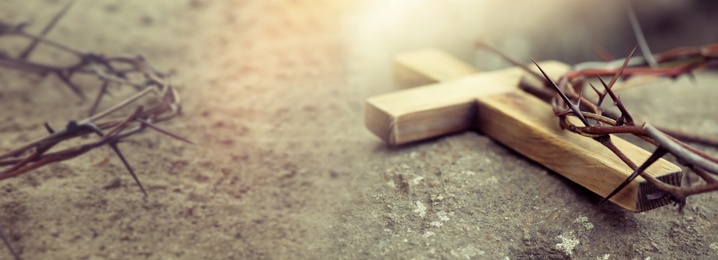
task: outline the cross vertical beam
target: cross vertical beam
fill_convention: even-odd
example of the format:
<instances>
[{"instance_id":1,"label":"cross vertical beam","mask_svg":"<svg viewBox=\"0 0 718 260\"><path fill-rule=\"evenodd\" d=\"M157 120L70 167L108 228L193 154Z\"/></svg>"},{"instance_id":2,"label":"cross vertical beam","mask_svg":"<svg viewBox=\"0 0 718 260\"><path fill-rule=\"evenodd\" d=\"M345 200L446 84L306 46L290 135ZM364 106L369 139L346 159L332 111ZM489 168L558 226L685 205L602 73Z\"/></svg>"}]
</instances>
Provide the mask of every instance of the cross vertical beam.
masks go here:
<instances>
[{"instance_id":1,"label":"cross vertical beam","mask_svg":"<svg viewBox=\"0 0 718 260\"><path fill-rule=\"evenodd\" d=\"M424 82L443 81L369 98L366 105L365 120L366 127L390 145L397 145L472 129L478 130L486 135L603 197L607 195L632 173L631 169L606 148L594 140L566 131L561 130L550 106L537 98L518 89L519 81L528 73L517 67L497 71L471 74L464 69L454 71L450 68L459 68L471 66L443 66L449 64L464 63L438 50L425 50L420 52L400 54L395 62L395 68L403 68L397 77L401 85L410 86L422 81L405 80L424 77ZM657 191L640 176L610 200L627 210L641 212L671 203L668 198L651 200L646 196ZM681 169L668 161L661 159L645 171L649 174L673 185L680 183ZM613 143L632 160L638 162L645 161L651 153L613 135ZM546 61L539 64L553 78L569 71L570 66L554 61Z\"/></svg>"}]
</instances>

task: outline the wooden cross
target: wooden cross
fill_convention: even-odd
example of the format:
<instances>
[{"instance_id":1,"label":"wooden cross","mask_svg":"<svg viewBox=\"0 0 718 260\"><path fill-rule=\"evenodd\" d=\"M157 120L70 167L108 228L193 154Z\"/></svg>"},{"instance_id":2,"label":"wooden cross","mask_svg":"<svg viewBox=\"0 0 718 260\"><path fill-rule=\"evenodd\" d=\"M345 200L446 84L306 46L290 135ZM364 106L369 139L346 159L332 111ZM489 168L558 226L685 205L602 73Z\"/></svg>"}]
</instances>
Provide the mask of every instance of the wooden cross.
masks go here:
<instances>
[{"instance_id":1,"label":"wooden cross","mask_svg":"<svg viewBox=\"0 0 718 260\"><path fill-rule=\"evenodd\" d=\"M366 105L365 125L374 133L390 145L398 145L466 130L475 129L516 151L573 181L604 198L631 174L632 170L606 148L592 139L559 129L558 119L549 105L518 88L519 81L528 73L517 67L490 72L479 73L471 66L441 51L431 49L397 55L394 62L394 73L399 84L408 89L369 98ZM670 203L668 198L652 200L645 196L658 191L640 176L609 200L630 211L640 212L656 208ZM680 185L681 168L661 158L645 172L669 184ZM611 136L615 145L631 159L639 164L649 157L650 153L616 136ZM551 76L555 78L569 71L570 66L556 61L545 61L538 64Z\"/></svg>"}]
</instances>

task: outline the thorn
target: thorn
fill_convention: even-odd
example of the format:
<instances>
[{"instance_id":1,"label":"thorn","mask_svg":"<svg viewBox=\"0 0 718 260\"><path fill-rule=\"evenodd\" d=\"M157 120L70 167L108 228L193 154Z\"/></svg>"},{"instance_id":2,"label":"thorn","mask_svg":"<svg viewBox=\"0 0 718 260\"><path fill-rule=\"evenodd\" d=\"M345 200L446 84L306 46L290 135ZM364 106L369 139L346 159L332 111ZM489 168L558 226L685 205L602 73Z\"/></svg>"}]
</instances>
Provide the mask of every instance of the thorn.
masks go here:
<instances>
[{"instance_id":1,"label":"thorn","mask_svg":"<svg viewBox=\"0 0 718 260\"><path fill-rule=\"evenodd\" d=\"M19 260L21 259L19 255L15 252L10 243L8 238L7 237L4 233L2 229L0 229L0 237L10 252L13 257L17 260Z\"/></svg>"},{"instance_id":2,"label":"thorn","mask_svg":"<svg viewBox=\"0 0 718 260\"><path fill-rule=\"evenodd\" d=\"M557 116L565 116L574 112L569 108L565 110L554 114Z\"/></svg>"},{"instance_id":3,"label":"thorn","mask_svg":"<svg viewBox=\"0 0 718 260\"><path fill-rule=\"evenodd\" d=\"M598 77L599 81L604 85L606 93L609 95L614 102L614 105L616 105L620 111L621 115L619 119L623 119L623 121L633 124L633 118L622 103L619 96L618 96L613 92L611 88L606 85L602 78Z\"/></svg>"},{"instance_id":4,"label":"thorn","mask_svg":"<svg viewBox=\"0 0 718 260\"><path fill-rule=\"evenodd\" d=\"M59 71L55 73L73 92L83 100L85 100L87 99L83 92L79 89L80 88L73 83L72 83L68 77L61 72L63 71Z\"/></svg>"},{"instance_id":5,"label":"thorn","mask_svg":"<svg viewBox=\"0 0 718 260\"><path fill-rule=\"evenodd\" d=\"M178 140L194 145L196 145L196 144L187 139L183 137L166 130L163 129L158 126L147 121L139 118L136 118L137 121L161 133L169 136Z\"/></svg>"},{"instance_id":6,"label":"thorn","mask_svg":"<svg viewBox=\"0 0 718 260\"><path fill-rule=\"evenodd\" d=\"M475 44L476 44L476 46L481 48L485 48L498 55L513 65L521 68L528 73L539 80L543 80L543 78L539 74L534 71L530 69L525 65L521 63L510 57L487 42L482 40L477 40Z\"/></svg>"},{"instance_id":7,"label":"thorn","mask_svg":"<svg viewBox=\"0 0 718 260\"><path fill-rule=\"evenodd\" d=\"M589 85L599 97L603 95L602 94L593 84L589 82Z\"/></svg>"},{"instance_id":8,"label":"thorn","mask_svg":"<svg viewBox=\"0 0 718 260\"><path fill-rule=\"evenodd\" d=\"M108 143L108 144L118 156L121 160L126 169L128 170L138 186L139 186L146 198L147 193L143 186L130 165L121 152L117 145L120 140L115 140ZM74 124L74 129L79 129L79 127L86 127L90 129L101 137L104 137L105 135L97 126L91 123L82 124L78 126L74 121L70 121L68 125L68 130Z\"/></svg>"},{"instance_id":9,"label":"thorn","mask_svg":"<svg viewBox=\"0 0 718 260\"><path fill-rule=\"evenodd\" d=\"M629 3L627 6L627 11L632 28L637 41L642 53L650 68L657 68L658 66L655 58L651 52L644 35L641 29L639 22L631 5Z\"/></svg>"},{"instance_id":10,"label":"thorn","mask_svg":"<svg viewBox=\"0 0 718 260\"><path fill-rule=\"evenodd\" d=\"M146 198L147 194L147 193L136 174L135 173L130 165L121 152L116 143L114 141L107 144L111 147L121 160L125 167L129 172L145 196Z\"/></svg>"},{"instance_id":11,"label":"thorn","mask_svg":"<svg viewBox=\"0 0 718 260\"><path fill-rule=\"evenodd\" d=\"M632 181L642 172L668 152L669 151L660 146L658 146L655 151L651 155L643 164L636 168L632 174L607 196L598 204L603 204L623 189Z\"/></svg>"},{"instance_id":12,"label":"thorn","mask_svg":"<svg viewBox=\"0 0 718 260\"><path fill-rule=\"evenodd\" d=\"M586 126L590 126L588 122L579 109L571 103L570 99L562 92L558 86L545 72L532 57L531 59L537 68L538 68L545 78L554 88L561 97L573 111L575 116L579 118Z\"/></svg>"},{"instance_id":13,"label":"thorn","mask_svg":"<svg viewBox=\"0 0 718 260\"><path fill-rule=\"evenodd\" d=\"M40 39L39 38L44 38L54 27L58 22L66 13L69 9L74 3L76 1L72 0L65 5L53 18L45 27L37 37L40 37L33 40L24 51L20 54L19 58L22 60L26 60L38 44Z\"/></svg>"},{"instance_id":14,"label":"thorn","mask_svg":"<svg viewBox=\"0 0 718 260\"><path fill-rule=\"evenodd\" d=\"M55 132L55 130L50 126L48 122L45 122L44 125L45 128L50 134L54 134Z\"/></svg>"},{"instance_id":15,"label":"thorn","mask_svg":"<svg viewBox=\"0 0 718 260\"><path fill-rule=\"evenodd\" d=\"M597 107L600 107L607 93L605 91L601 93L601 92L597 90L593 84L589 82L590 87L591 86L598 96L598 100L596 104ZM600 76L598 76L599 78L600 80Z\"/></svg>"},{"instance_id":16,"label":"thorn","mask_svg":"<svg viewBox=\"0 0 718 260\"><path fill-rule=\"evenodd\" d=\"M635 52L637 48L637 46L634 46L634 47L624 61L624 62L622 65L611 80L609 84L608 83L607 88L611 89L613 85L623 73L624 69L627 67L629 62L631 58Z\"/></svg>"}]
</instances>

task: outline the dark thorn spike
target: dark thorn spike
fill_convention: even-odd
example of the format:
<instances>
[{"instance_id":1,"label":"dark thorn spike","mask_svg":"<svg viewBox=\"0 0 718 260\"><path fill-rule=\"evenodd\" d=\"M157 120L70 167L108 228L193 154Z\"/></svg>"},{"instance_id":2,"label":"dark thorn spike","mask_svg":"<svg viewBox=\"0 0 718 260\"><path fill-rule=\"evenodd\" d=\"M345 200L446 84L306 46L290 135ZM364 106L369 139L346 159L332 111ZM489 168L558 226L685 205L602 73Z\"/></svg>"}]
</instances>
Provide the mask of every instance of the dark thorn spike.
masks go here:
<instances>
[{"instance_id":1,"label":"dark thorn spike","mask_svg":"<svg viewBox=\"0 0 718 260\"><path fill-rule=\"evenodd\" d=\"M574 112L569 108L570 109L567 109L561 112L555 113L556 116L565 116Z\"/></svg>"},{"instance_id":2,"label":"dark thorn spike","mask_svg":"<svg viewBox=\"0 0 718 260\"><path fill-rule=\"evenodd\" d=\"M585 126L589 126L589 124L587 120L583 115L579 109L573 105L568 97L562 92L558 86L545 72L532 57L531 59L532 61L535 65L540 71L548 82L552 85L557 92L570 108L574 111L574 115L578 117L585 125Z\"/></svg>"},{"instance_id":3,"label":"dark thorn spike","mask_svg":"<svg viewBox=\"0 0 718 260\"><path fill-rule=\"evenodd\" d=\"M65 14L74 3L76 1L72 0L65 5L52 19L45 27L38 36L43 39L54 27ZM34 39L28 46L18 57L22 60L26 60L34 50L39 43L39 39Z\"/></svg>"},{"instance_id":4,"label":"dark thorn spike","mask_svg":"<svg viewBox=\"0 0 718 260\"><path fill-rule=\"evenodd\" d=\"M154 130L171 137L180 141L182 141L192 145L197 145L188 139L173 133L160 127L145 120L137 118L135 120L153 129Z\"/></svg>"},{"instance_id":5,"label":"dark thorn spike","mask_svg":"<svg viewBox=\"0 0 718 260\"><path fill-rule=\"evenodd\" d=\"M531 70L525 65L510 57L490 44L482 41L477 41L476 44L478 47L482 47L487 49L497 54L507 61L513 65L521 68L532 76L539 80L543 80L541 76L537 73L535 71Z\"/></svg>"},{"instance_id":6,"label":"dark thorn spike","mask_svg":"<svg viewBox=\"0 0 718 260\"><path fill-rule=\"evenodd\" d=\"M624 61L624 62L622 65L611 80L608 86L609 90L613 85L623 73L624 70L627 66L631 58L635 52L637 48L637 46L634 46L634 47Z\"/></svg>"},{"instance_id":7,"label":"dark thorn spike","mask_svg":"<svg viewBox=\"0 0 718 260\"><path fill-rule=\"evenodd\" d=\"M61 72L57 72L56 74L72 91L83 100L85 100L87 99L83 92L80 89L80 88L70 81L70 79L65 75Z\"/></svg>"},{"instance_id":8,"label":"dark thorn spike","mask_svg":"<svg viewBox=\"0 0 718 260\"><path fill-rule=\"evenodd\" d=\"M599 97L603 94L593 85L593 84L589 82L589 85Z\"/></svg>"},{"instance_id":9,"label":"dark thorn spike","mask_svg":"<svg viewBox=\"0 0 718 260\"><path fill-rule=\"evenodd\" d=\"M13 257L17 260L19 260L21 259L19 255L17 253L12 247L9 240L2 229L0 229L0 237Z\"/></svg>"},{"instance_id":10,"label":"dark thorn spike","mask_svg":"<svg viewBox=\"0 0 718 260\"><path fill-rule=\"evenodd\" d=\"M657 68L658 66L657 62L650 49L640 26L640 24L632 7L630 4L627 5L627 11L632 28L637 41L642 53L650 68Z\"/></svg>"},{"instance_id":11,"label":"dark thorn spike","mask_svg":"<svg viewBox=\"0 0 718 260\"><path fill-rule=\"evenodd\" d=\"M669 151L659 146L655 150L651 155L645 162L634 170L634 172L615 189L598 204L603 204L628 185L632 181L642 172L646 169L656 161L666 154Z\"/></svg>"},{"instance_id":12,"label":"dark thorn spike","mask_svg":"<svg viewBox=\"0 0 718 260\"><path fill-rule=\"evenodd\" d=\"M596 104L597 107L600 107L607 93L605 91L602 93L597 89L595 87L592 83L589 82L590 87L591 86L598 96L598 100Z\"/></svg>"},{"instance_id":13,"label":"dark thorn spike","mask_svg":"<svg viewBox=\"0 0 718 260\"><path fill-rule=\"evenodd\" d=\"M45 122L44 125L45 129L50 133L48 134L54 134L55 132L55 130L50 126L48 122Z\"/></svg>"},{"instance_id":14,"label":"dark thorn spike","mask_svg":"<svg viewBox=\"0 0 718 260\"><path fill-rule=\"evenodd\" d=\"M135 173L130 165L123 155L115 142L112 142L108 144L111 147L121 160L125 167L129 172L145 196L146 198L147 194L147 193L136 174Z\"/></svg>"},{"instance_id":15,"label":"dark thorn spike","mask_svg":"<svg viewBox=\"0 0 718 260\"><path fill-rule=\"evenodd\" d=\"M606 92L611 98L614 102L614 103L620 111L621 113L621 118L623 118L625 123L634 124L633 119L632 117L621 101L620 97L615 94L611 88L606 88ZM606 83L599 76L599 81L606 87Z\"/></svg>"}]
</instances>

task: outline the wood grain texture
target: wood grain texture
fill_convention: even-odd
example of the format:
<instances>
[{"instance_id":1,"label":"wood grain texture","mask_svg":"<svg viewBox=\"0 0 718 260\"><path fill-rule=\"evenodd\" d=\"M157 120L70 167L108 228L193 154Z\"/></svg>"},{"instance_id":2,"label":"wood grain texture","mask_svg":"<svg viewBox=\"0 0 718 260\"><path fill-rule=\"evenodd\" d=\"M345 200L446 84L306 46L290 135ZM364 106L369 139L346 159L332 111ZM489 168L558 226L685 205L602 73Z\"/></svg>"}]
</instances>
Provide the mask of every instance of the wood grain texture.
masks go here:
<instances>
[{"instance_id":1,"label":"wood grain texture","mask_svg":"<svg viewBox=\"0 0 718 260\"><path fill-rule=\"evenodd\" d=\"M558 128L558 118L554 116L551 106L525 92L515 91L496 95L477 97L477 128L488 136L601 196L605 197L632 173L631 169L609 150L594 140ZM649 210L670 203L669 199L649 200L645 197L652 192L644 179L639 177L619 193L612 197L611 201L628 210L638 212ZM662 158L645 171L653 176L665 178L680 184L680 168ZM611 136L615 145L625 153L627 157L639 164L650 156L650 153L616 136Z\"/></svg>"},{"instance_id":2,"label":"wood grain texture","mask_svg":"<svg viewBox=\"0 0 718 260\"><path fill-rule=\"evenodd\" d=\"M594 140L561 130L550 106L537 98L518 90L519 79L527 74L519 68L511 68L497 71L463 76L466 70L459 69L454 73L446 72L441 75L455 75L456 79L426 75L425 81L444 82L404 90L371 98L367 101L365 123L370 130L389 144L396 145L443 135L449 133L471 129L477 129L512 149L558 173L603 197L607 195L631 174L632 170L606 148ZM655 192L655 188L639 177L632 182L621 192L610 200L629 211L641 212L669 204L668 199L650 200L645 196ZM409 86L416 84L418 76L408 77L404 75L421 75L427 71L435 71L436 64L462 63L458 60L448 62L452 57L447 54L443 55L427 54L423 51L415 53L418 58L411 59L412 53L398 55L403 59L396 61L404 68L403 75L397 75L397 81L408 80L400 85ZM673 185L680 183L682 169L662 159L646 170L650 174ZM612 136L614 143L630 158L639 164L647 158L650 153L620 138ZM540 62L541 67L552 77L556 77L568 71L570 66L554 61ZM435 57L440 62L432 62L431 57ZM452 67L445 67L444 70L450 71Z\"/></svg>"},{"instance_id":3,"label":"wood grain texture","mask_svg":"<svg viewBox=\"0 0 718 260\"><path fill-rule=\"evenodd\" d=\"M368 99L365 108L365 123L368 129L391 145L397 145L465 130L472 128L474 124L476 97L517 90L520 78L528 74L519 68L510 68L502 70L471 75L440 83L407 89L378 96ZM569 67L562 63L554 61L547 61L539 63L549 75L557 76L568 71ZM421 64L415 64L415 67L421 67Z\"/></svg>"}]
</instances>

